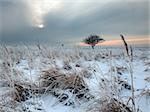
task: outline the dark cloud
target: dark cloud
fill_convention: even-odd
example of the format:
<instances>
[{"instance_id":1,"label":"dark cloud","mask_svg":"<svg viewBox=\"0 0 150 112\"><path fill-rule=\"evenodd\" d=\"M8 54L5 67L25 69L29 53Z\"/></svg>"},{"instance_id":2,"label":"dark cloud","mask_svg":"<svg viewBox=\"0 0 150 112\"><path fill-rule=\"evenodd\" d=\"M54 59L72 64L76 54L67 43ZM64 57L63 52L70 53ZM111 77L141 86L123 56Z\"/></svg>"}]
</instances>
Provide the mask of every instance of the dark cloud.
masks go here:
<instances>
[{"instance_id":1,"label":"dark cloud","mask_svg":"<svg viewBox=\"0 0 150 112\"><path fill-rule=\"evenodd\" d=\"M2 0L0 1L1 13L2 11L1 16L2 28L3 32L8 32L6 33L10 32L20 29L24 28L28 26L29 26L30 22L30 17L28 16L31 16L29 9L25 1L26 0Z\"/></svg>"},{"instance_id":2,"label":"dark cloud","mask_svg":"<svg viewBox=\"0 0 150 112\"><path fill-rule=\"evenodd\" d=\"M110 2L103 4L96 2L90 2L78 3L74 4L70 2L64 4L62 9L57 11L48 13L44 19L45 29L39 29L31 26L30 23L31 22L29 17L31 16L30 11L27 5L24 1L20 2L10 2L10 0L5 0L8 2L5 2L2 0L3 2L0 1L1 7L3 12L1 16L2 28L1 33L2 41L10 42L27 41L37 41L35 40L46 42L54 43L59 42L81 40L81 38L93 33L104 35L118 35L121 33L128 35L149 35L148 28L149 21L148 10L148 1L138 2L135 1L131 2Z\"/></svg>"},{"instance_id":3,"label":"dark cloud","mask_svg":"<svg viewBox=\"0 0 150 112\"><path fill-rule=\"evenodd\" d=\"M131 2L122 4L122 2L115 2L117 3L113 3L105 4L104 6L96 8L89 13L86 13L82 15L78 16L73 19L69 21L65 20L69 18L69 15L67 16L59 14L51 14L47 15L46 21L47 27L45 30L49 31L48 33L53 35L53 37L57 37L59 38L64 37L69 38L73 37L80 38L80 37L89 35L91 33L104 34L115 35L119 35L120 33L124 33L128 35L148 35L148 7L146 3L146 2L139 3ZM97 6L97 4L93 4L90 8Z\"/></svg>"},{"instance_id":4,"label":"dark cloud","mask_svg":"<svg viewBox=\"0 0 150 112\"><path fill-rule=\"evenodd\" d=\"M28 36L28 32L27 31L25 35L24 31L25 31L29 28L30 28L31 24L29 15L30 16L31 16L28 5L26 4L25 0L0 0L0 9L1 7L0 15L1 13L0 18L0 24L1 30L0 28L1 34L0 32L1 41L12 42L18 41L21 40L25 40L27 34ZM23 37L24 35L24 39Z\"/></svg>"}]
</instances>

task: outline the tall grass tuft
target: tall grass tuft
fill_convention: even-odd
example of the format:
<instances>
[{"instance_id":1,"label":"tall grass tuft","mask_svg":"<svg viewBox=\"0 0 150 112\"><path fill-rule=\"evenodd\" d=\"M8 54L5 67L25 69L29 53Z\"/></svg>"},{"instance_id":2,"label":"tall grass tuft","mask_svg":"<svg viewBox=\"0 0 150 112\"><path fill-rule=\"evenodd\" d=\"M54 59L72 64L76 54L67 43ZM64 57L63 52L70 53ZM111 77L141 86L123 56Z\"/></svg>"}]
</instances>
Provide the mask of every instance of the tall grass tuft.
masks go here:
<instances>
[{"instance_id":1,"label":"tall grass tuft","mask_svg":"<svg viewBox=\"0 0 150 112\"><path fill-rule=\"evenodd\" d=\"M124 45L129 59L129 71L131 79L131 86L132 96L131 101L132 99L132 111L135 112L136 112L135 98L134 92L135 90L134 89L134 85L133 72L132 63L131 63L133 59L133 53L132 48L130 45L131 54L129 54L129 47L123 35L122 34L120 35L122 40L123 40Z\"/></svg>"}]
</instances>

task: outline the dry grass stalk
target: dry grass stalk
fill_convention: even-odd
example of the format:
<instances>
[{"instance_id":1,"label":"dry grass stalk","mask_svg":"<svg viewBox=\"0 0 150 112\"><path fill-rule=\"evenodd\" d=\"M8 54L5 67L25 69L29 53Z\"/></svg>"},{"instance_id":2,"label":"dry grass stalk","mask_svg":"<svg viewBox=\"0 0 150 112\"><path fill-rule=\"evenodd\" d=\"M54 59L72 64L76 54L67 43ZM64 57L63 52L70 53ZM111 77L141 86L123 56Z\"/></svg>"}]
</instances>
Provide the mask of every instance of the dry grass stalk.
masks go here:
<instances>
[{"instance_id":1,"label":"dry grass stalk","mask_svg":"<svg viewBox=\"0 0 150 112\"><path fill-rule=\"evenodd\" d=\"M128 45L123 35L122 34L120 35L122 40L123 40L124 45L128 56L131 56L129 54L129 50Z\"/></svg>"},{"instance_id":2,"label":"dry grass stalk","mask_svg":"<svg viewBox=\"0 0 150 112\"><path fill-rule=\"evenodd\" d=\"M123 41L126 51L127 54L130 60L133 61L133 49L131 45L129 48L128 44L125 39L123 35L121 33L121 36L120 34L121 38ZM129 51L130 49L130 53Z\"/></svg>"},{"instance_id":3,"label":"dry grass stalk","mask_svg":"<svg viewBox=\"0 0 150 112\"><path fill-rule=\"evenodd\" d=\"M59 72L58 71L58 70L54 68L52 69L51 69L43 71L42 75L40 79L41 83L41 87L46 87L44 88L49 87L50 87L51 84L52 87L50 89L54 88L60 80L62 80L65 76L65 75Z\"/></svg>"},{"instance_id":4,"label":"dry grass stalk","mask_svg":"<svg viewBox=\"0 0 150 112\"><path fill-rule=\"evenodd\" d=\"M123 35L122 34L120 35L123 41L127 54L129 58L129 68L131 79L131 83L132 97L132 104L133 108L132 106L132 111L136 111L135 101L135 97L134 92L135 91L134 88L133 75L132 65L131 61L132 63L131 54L132 56L133 58L133 52L131 48L130 51L131 49L131 53L130 55L129 52L129 48L127 43Z\"/></svg>"},{"instance_id":5,"label":"dry grass stalk","mask_svg":"<svg viewBox=\"0 0 150 112\"><path fill-rule=\"evenodd\" d=\"M131 58L131 61L133 61L133 50L132 46L130 46L131 56L130 54Z\"/></svg>"},{"instance_id":6,"label":"dry grass stalk","mask_svg":"<svg viewBox=\"0 0 150 112\"><path fill-rule=\"evenodd\" d=\"M25 83L19 83L15 82L13 86L14 88L13 89L13 93L12 91L13 97L12 95L14 102L18 101L16 102L22 102L23 100L23 102L27 100L33 96L34 94L34 96L39 95L45 92L41 92L42 90L42 88L40 88L35 85L31 85L24 82Z\"/></svg>"},{"instance_id":7,"label":"dry grass stalk","mask_svg":"<svg viewBox=\"0 0 150 112\"><path fill-rule=\"evenodd\" d=\"M53 94L57 94L55 90L71 90L69 91L76 95L77 98L81 98L89 91L87 86L82 78L83 77L81 77L76 74L64 74L59 71L60 70L54 69L50 69L48 70L43 72L43 73L40 79L41 81L41 86L39 87L43 88L47 88L45 90L45 92L51 92Z\"/></svg>"},{"instance_id":8,"label":"dry grass stalk","mask_svg":"<svg viewBox=\"0 0 150 112\"><path fill-rule=\"evenodd\" d=\"M142 97L144 95L150 96L150 89L145 89L147 90L144 89L141 93Z\"/></svg>"},{"instance_id":9,"label":"dry grass stalk","mask_svg":"<svg viewBox=\"0 0 150 112\"><path fill-rule=\"evenodd\" d=\"M87 111L88 112L133 112L130 107L125 104L117 99L116 98L112 98L106 97L104 98L102 98L98 100L94 103L90 107Z\"/></svg>"},{"instance_id":10,"label":"dry grass stalk","mask_svg":"<svg viewBox=\"0 0 150 112\"><path fill-rule=\"evenodd\" d=\"M144 80L150 83L150 77L146 77Z\"/></svg>"}]
</instances>

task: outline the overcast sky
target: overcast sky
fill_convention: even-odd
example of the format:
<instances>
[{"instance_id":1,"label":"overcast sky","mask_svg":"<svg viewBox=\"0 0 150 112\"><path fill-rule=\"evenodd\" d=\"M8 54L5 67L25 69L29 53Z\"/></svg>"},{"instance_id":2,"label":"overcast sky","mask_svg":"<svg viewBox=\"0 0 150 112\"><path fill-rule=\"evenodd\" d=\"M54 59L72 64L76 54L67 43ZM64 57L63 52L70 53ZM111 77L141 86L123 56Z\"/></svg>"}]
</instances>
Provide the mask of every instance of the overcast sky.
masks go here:
<instances>
[{"instance_id":1,"label":"overcast sky","mask_svg":"<svg viewBox=\"0 0 150 112\"><path fill-rule=\"evenodd\" d=\"M119 39L119 34L122 33L128 37L139 38L143 36L148 38L149 33L149 29L148 2L150 0L104 0L102 3L102 0L0 0L0 38L2 42L7 42L11 43L18 42L36 42L34 41L47 42L53 44L61 42L62 43L71 43L80 42L82 39L91 34L95 34L99 35L106 40L110 40Z\"/></svg>"}]
</instances>

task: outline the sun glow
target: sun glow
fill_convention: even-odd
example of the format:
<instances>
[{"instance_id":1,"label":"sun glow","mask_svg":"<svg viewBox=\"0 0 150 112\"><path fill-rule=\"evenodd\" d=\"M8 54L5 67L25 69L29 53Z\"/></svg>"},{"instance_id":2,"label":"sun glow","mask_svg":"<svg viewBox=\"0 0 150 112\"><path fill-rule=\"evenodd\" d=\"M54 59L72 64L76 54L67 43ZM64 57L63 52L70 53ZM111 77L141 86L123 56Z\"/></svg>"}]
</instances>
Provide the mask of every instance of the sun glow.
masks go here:
<instances>
[{"instance_id":1,"label":"sun glow","mask_svg":"<svg viewBox=\"0 0 150 112\"><path fill-rule=\"evenodd\" d=\"M43 24L39 24L38 26L40 29L44 28L44 25Z\"/></svg>"},{"instance_id":2,"label":"sun glow","mask_svg":"<svg viewBox=\"0 0 150 112\"><path fill-rule=\"evenodd\" d=\"M59 9L61 6L61 2L58 0L53 1L55 0L31 0L30 3L31 8L32 12L32 21L33 25L39 28L43 28L44 26L44 20L43 20L45 15L51 12L51 11L55 11Z\"/></svg>"},{"instance_id":3,"label":"sun glow","mask_svg":"<svg viewBox=\"0 0 150 112\"><path fill-rule=\"evenodd\" d=\"M132 45L137 45L144 44L142 45L149 44L150 44L150 39L148 37L144 37L144 36L140 38L134 38L126 39L127 42ZM100 46L98 45L103 46L110 46L123 45L123 43L121 39L117 39L119 40L109 40L105 41L102 43L98 43L97 46ZM82 46L90 46L82 42L79 43L77 43L77 45Z\"/></svg>"}]
</instances>

